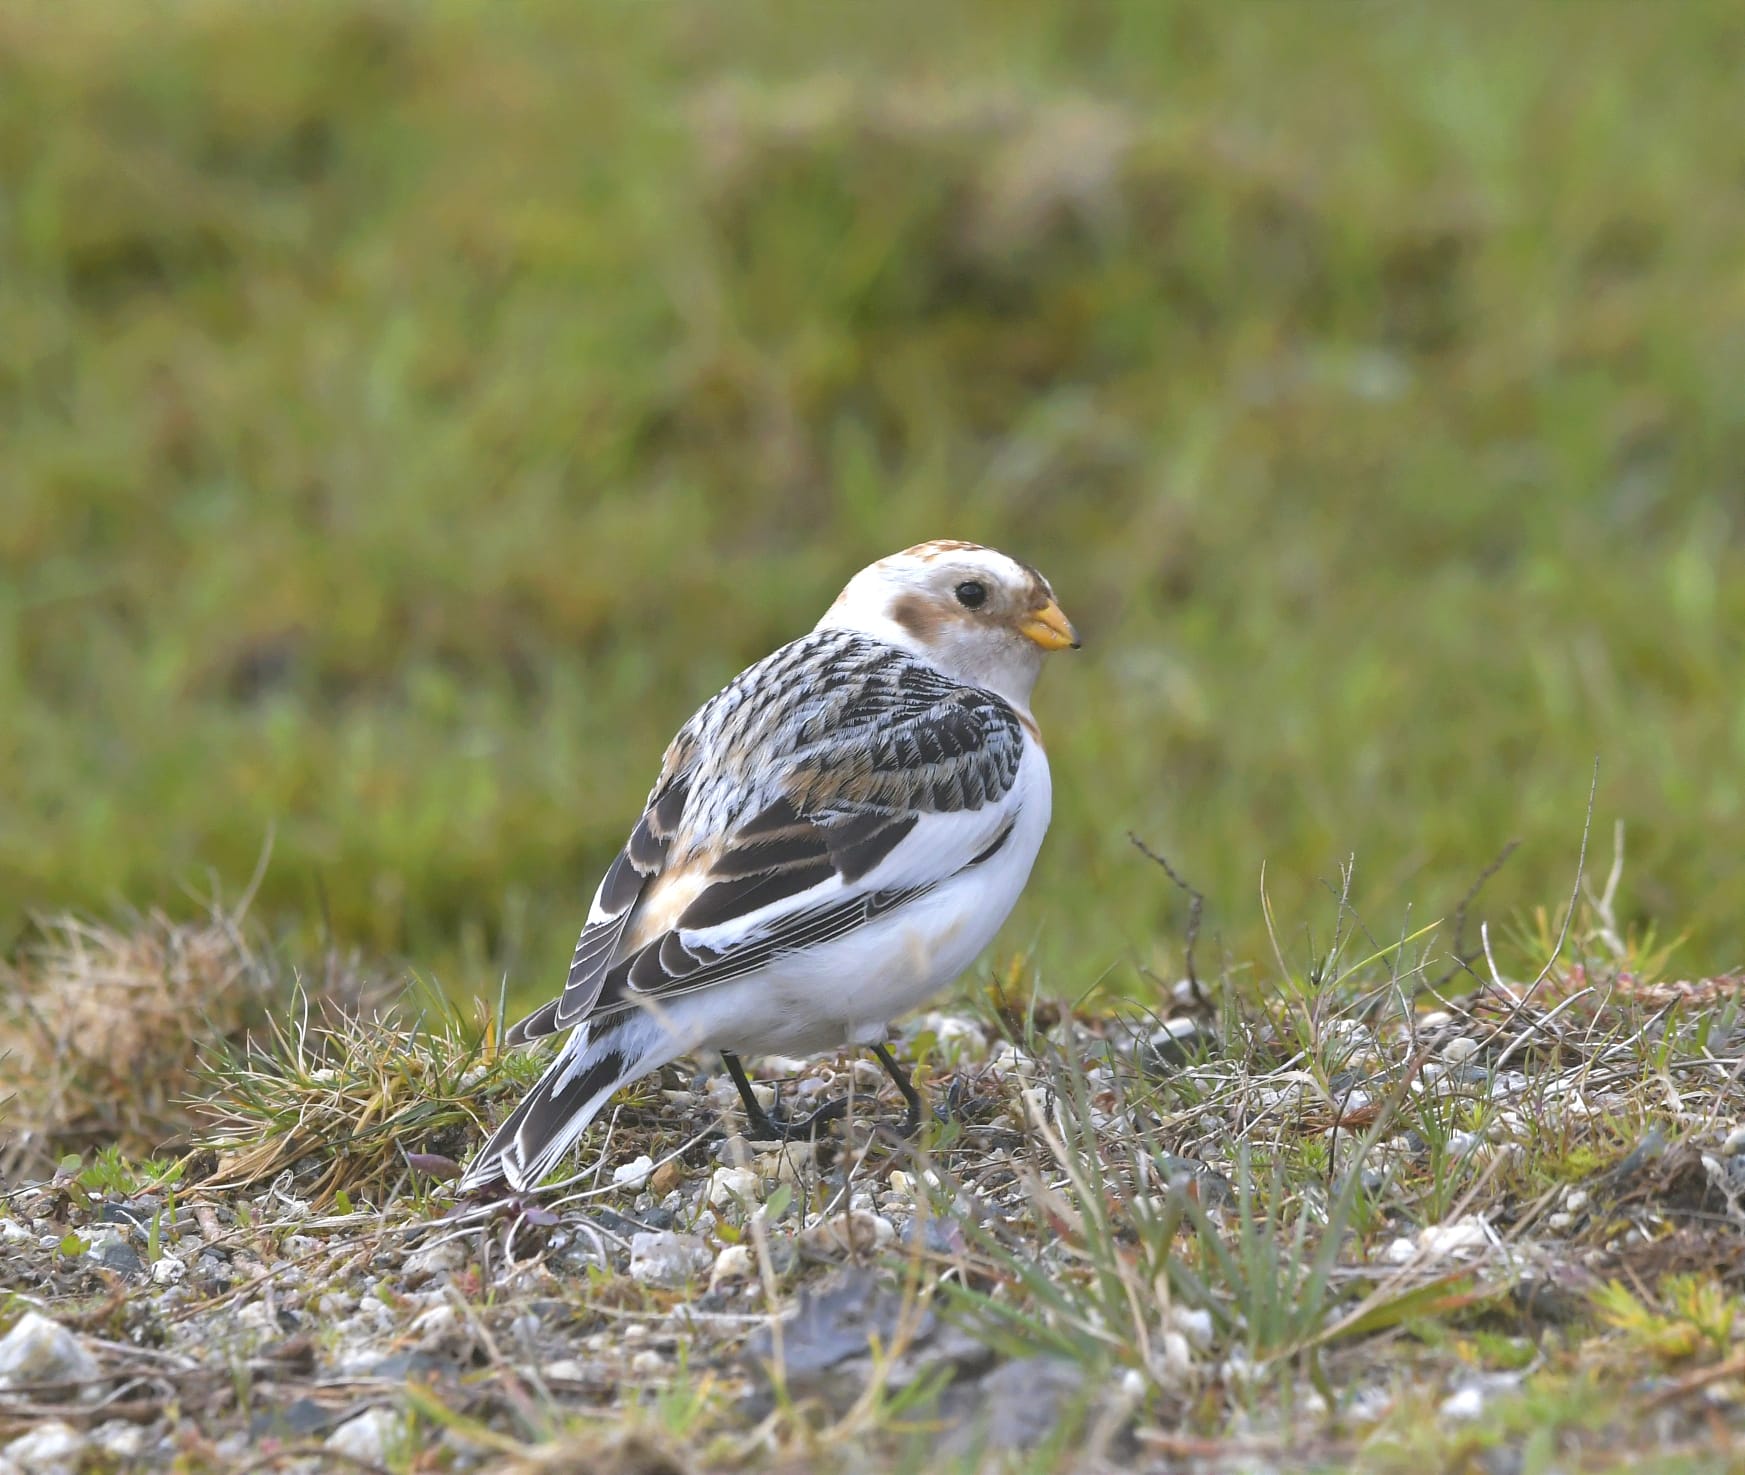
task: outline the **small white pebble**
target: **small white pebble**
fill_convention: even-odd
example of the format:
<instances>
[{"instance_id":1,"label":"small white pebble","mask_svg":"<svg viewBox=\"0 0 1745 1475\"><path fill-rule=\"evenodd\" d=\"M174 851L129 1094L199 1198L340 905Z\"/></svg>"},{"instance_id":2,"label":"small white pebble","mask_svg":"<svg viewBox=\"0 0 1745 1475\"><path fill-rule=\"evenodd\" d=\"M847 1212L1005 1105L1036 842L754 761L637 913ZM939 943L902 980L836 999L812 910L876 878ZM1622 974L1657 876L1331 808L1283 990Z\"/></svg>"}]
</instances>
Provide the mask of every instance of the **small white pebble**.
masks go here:
<instances>
[{"instance_id":1,"label":"small white pebble","mask_svg":"<svg viewBox=\"0 0 1745 1475\"><path fill-rule=\"evenodd\" d=\"M1209 1350L1214 1340L1214 1323L1210 1312L1204 1309L1175 1306L1170 1311L1170 1321L1192 1349L1201 1352Z\"/></svg>"},{"instance_id":2,"label":"small white pebble","mask_svg":"<svg viewBox=\"0 0 1745 1475\"><path fill-rule=\"evenodd\" d=\"M828 1218L801 1231L795 1240L801 1248L815 1254L830 1256L865 1253L883 1248L895 1239L895 1227L888 1219L862 1210L852 1210Z\"/></svg>"},{"instance_id":3,"label":"small white pebble","mask_svg":"<svg viewBox=\"0 0 1745 1475\"><path fill-rule=\"evenodd\" d=\"M1444 1400L1440 1407L1440 1412L1444 1418L1463 1420L1475 1419L1483 1415L1485 1402L1483 1392L1478 1388L1469 1386L1458 1391Z\"/></svg>"},{"instance_id":4,"label":"small white pebble","mask_svg":"<svg viewBox=\"0 0 1745 1475\"><path fill-rule=\"evenodd\" d=\"M1573 1216L1566 1212L1559 1211L1551 1214L1547 1217L1547 1227L1552 1230L1558 1232L1568 1231L1574 1223Z\"/></svg>"},{"instance_id":5,"label":"small white pebble","mask_svg":"<svg viewBox=\"0 0 1745 1475\"><path fill-rule=\"evenodd\" d=\"M442 1303L427 1308L414 1317L408 1328L409 1333L427 1343L440 1343L454 1338L460 1333L462 1326L459 1315L453 1305Z\"/></svg>"},{"instance_id":6,"label":"small white pebble","mask_svg":"<svg viewBox=\"0 0 1745 1475\"><path fill-rule=\"evenodd\" d=\"M404 1432L404 1427L398 1415L386 1408L371 1408L342 1424L326 1439L326 1447L359 1463L376 1466L385 1465L390 1447L400 1443Z\"/></svg>"},{"instance_id":7,"label":"small white pebble","mask_svg":"<svg viewBox=\"0 0 1745 1475\"><path fill-rule=\"evenodd\" d=\"M1469 1060L1480 1052L1481 1046L1477 1040L1469 1036L1455 1036L1442 1045L1439 1052L1443 1059L1449 1063L1458 1064Z\"/></svg>"},{"instance_id":8,"label":"small white pebble","mask_svg":"<svg viewBox=\"0 0 1745 1475\"><path fill-rule=\"evenodd\" d=\"M645 1349L632 1356L630 1363L631 1371L641 1375L659 1374L665 1367L665 1359L657 1352L652 1349Z\"/></svg>"},{"instance_id":9,"label":"small white pebble","mask_svg":"<svg viewBox=\"0 0 1745 1475\"><path fill-rule=\"evenodd\" d=\"M408 1279L420 1276L430 1276L457 1271L465 1265L467 1251L457 1240L446 1240L413 1251L404 1261L403 1272Z\"/></svg>"},{"instance_id":10,"label":"small white pebble","mask_svg":"<svg viewBox=\"0 0 1745 1475\"><path fill-rule=\"evenodd\" d=\"M234 1314L234 1320L237 1325L258 1330L270 1330L275 1332L279 1330L264 1299L243 1304Z\"/></svg>"},{"instance_id":11,"label":"small white pebble","mask_svg":"<svg viewBox=\"0 0 1745 1475\"><path fill-rule=\"evenodd\" d=\"M41 1423L5 1445L0 1452L0 1471L41 1472L45 1475L84 1468L91 1447L86 1436L58 1419Z\"/></svg>"},{"instance_id":12,"label":"small white pebble","mask_svg":"<svg viewBox=\"0 0 1745 1475\"><path fill-rule=\"evenodd\" d=\"M796 1184L813 1169L817 1144L809 1141L786 1142L772 1151L760 1153L754 1161L754 1168L761 1177Z\"/></svg>"},{"instance_id":13,"label":"small white pebble","mask_svg":"<svg viewBox=\"0 0 1745 1475\"><path fill-rule=\"evenodd\" d=\"M1730 1156L1745 1153L1745 1123L1733 1128L1724 1140L1722 1146L1723 1153Z\"/></svg>"},{"instance_id":14,"label":"small white pebble","mask_svg":"<svg viewBox=\"0 0 1745 1475\"><path fill-rule=\"evenodd\" d=\"M91 1441L117 1461L130 1461L139 1459L144 1451L148 1436L145 1428L125 1420L111 1420L99 1425L91 1431Z\"/></svg>"},{"instance_id":15,"label":"small white pebble","mask_svg":"<svg viewBox=\"0 0 1745 1475\"><path fill-rule=\"evenodd\" d=\"M360 1300L355 1312L347 1321L362 1329L365 1336L388 1331L395 1326L397 1319L394 1309L385 1302L374 1296L369 1296Z\"/></svg>"},{"instance_id":16,"label":"small white pebble","mask_svg":"<svg viewBox=\"0 0 1745 1475\"><path fill-rule=\"evenodd\" d=\"M1426 1254L1434 1259L1489 1248L1490 1238L1483 1220L1477 1216L1470 1215L1446 1224L1428 1226L1420 1232L1419 1242Z\"/></svg>"},{"instance_id":17,"label":"small white pebble","mask_svg":"<svg viewBox=\"0 0 1745 1475\"><path fill-rule=\"evenodd\" d=\"M1573 1187L1566 1192L1564 1199L1564 1209L1572 1215L1581 1212L1586 1206L1589 1201L1589 1193L1584 1189Z\"/></svg>"},{"instance_id":18,"label":"small white pebble","mask_svg":"<svg viewBox=\"0 0 1745 1475\"><path fill-rule=\"evenodd\" d=\"M669 1287L677 1287L713 1264L713 1257L700 1240L695 1237L662 1231L637 1233L632 1237L629 1273L638 1283ZM640 1330L640 1324L632 1322L623 1331L627 1341L631 1333Z\"/></svg>"},{"instance_id":19,"label":"small white pebble","mask_svg":"<svg viewBox=\"0 0 1745 1475\"><path fill-rule=\"evenodd\" d=\"M948 1059L979 1059L987 1053L986 1038L980 1026L972 1020L957 1016L935 1012L921 1015L905 1033L911 1037L921 1032L930 1032L934 1035L938 1050Z\"/></svg>"},{"instance_id":20,"label":"small white pebble","mask_svg":"<svg viewBox=\"0 0 1745 1475\"><path fill-rule=\"evenodd\" d=\"M1197 1370L1188 1339L1180 1332L1164 1332L1160 1339L1159 1380L1167 1386L1178 1386L1192 1379Z\"/></svg>"},{"instance_id":21,"label":"small white pebble","mask_svg":"<svg viewBox=\"0 0 1745 1475\"><path fill-rule=\"evenodd\" d=\"M186 1266L182 1261L171 1255L165 1254L152 1264L151 1277L154 1283L161 1286L171 1286L179 1283L186 1276Z\"/></svg>"},{"instance_id":22,"label":"small white pebble","mask_svg":"<svg viewBox=\"0 0 1745 1475\"><path fill-rule=\"evenodd\" d=\"M712 1172L707 1192L707 1201L714 1207L724 1207L753 1200L758 1196L761 1181L756 1173L748 1169L735 1167L719 1167Z\"/></svg>"},{"instance_id":23,"label":"small white pebble","mask_svg":"<svg viewBox=\"0 0 1745 1475\"><path fill-rule=\"evenodd\" d=\"M653 1160L645 1154L615 1168L612 1175L615 1186L637 1193L641 1192L646 1186L654 1168Z\"/></svg>"},{"instance_id":24,"label":"small white pebble","mask_svg":"<svg viewBox=\"0 0 1745 1475\"><path fill-rule=\"evenodd\" d=\"M716 1257L710 1280L711 1288L724 1280L750 1279L755 1273L755 1261L751 1249L742 1243L723 1247Z\"/></svg>"},{"instance_id":25,"label":"small white pebble","mask_svg":"<svg viewBox=\"0 0 1745 1475\"><path fill-rule=\"evenodd\" d=\"M1398 1265L1410 1264L1418 1255L1417 1243L1411 1239L1402 1237L1392 1240L1384 1252L1383 1257L1390 1263Z\"/></svg>"}]
</instances>

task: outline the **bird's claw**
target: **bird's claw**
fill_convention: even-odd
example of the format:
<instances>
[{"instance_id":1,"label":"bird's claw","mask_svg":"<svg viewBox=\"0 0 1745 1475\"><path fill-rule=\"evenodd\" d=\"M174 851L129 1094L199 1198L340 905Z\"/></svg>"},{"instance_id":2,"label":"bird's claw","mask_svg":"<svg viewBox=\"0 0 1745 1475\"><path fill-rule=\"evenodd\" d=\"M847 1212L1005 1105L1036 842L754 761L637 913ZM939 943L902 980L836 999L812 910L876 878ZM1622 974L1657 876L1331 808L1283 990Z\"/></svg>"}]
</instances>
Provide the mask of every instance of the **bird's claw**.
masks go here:
<instances>
[{"instance_id":1,"label":"bird's claw","mask_svg":"<svg viewBox=\"0 0 1745 1475\"><path fill-rule=\"evenodd\" d=\"M775 1117L760 1108L756 1113L747 1112L747 1137L754 1141L790 1141L814 1138L830 1122L841 1118L847 1113L848 1105L846 1098L826 1102L806 1117L796 1120ZM777 1109L779 1113L779 1095Z\"/></svg>"}]
</instances>

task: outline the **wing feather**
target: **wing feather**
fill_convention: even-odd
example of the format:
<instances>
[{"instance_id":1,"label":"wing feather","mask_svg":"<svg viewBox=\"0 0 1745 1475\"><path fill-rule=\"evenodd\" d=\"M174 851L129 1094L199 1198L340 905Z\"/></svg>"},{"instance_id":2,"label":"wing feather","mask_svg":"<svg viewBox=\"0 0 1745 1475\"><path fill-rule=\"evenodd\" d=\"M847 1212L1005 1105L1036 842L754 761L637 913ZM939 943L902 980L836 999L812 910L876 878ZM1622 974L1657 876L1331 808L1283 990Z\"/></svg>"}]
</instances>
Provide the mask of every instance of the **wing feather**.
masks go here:
<instances>
[{"instance_id":1,"label":"wing feather","mask_svg":"<svg viewBox=\"0 0 1745 1475\"><path fill-rule=\"evenodd\" d=\"M907 652L861 635L832 629L805 636L744 673L701 709L675 740L641 818L600 884L561 998L517 1026L510 1039L529 1039L636 1006L645 998L676 995L746 975L778 956L840 937L995 853L1011 830L1003 801L1015 784L1025 738L1017 713L996 694L954 682Z\"/></svg>"}]
</instances>

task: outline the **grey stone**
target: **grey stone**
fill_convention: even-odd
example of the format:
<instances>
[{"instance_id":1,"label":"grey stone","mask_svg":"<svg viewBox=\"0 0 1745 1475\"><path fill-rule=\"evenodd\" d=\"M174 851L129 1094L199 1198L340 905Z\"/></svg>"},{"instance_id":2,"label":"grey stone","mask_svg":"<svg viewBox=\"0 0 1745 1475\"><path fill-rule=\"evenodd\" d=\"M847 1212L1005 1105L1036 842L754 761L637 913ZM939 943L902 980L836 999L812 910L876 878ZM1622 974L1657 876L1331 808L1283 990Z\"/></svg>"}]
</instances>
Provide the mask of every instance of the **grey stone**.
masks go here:
<instances>
[{"instance_id":1,"label":"grey stone","mask_svg":"<svg viewBox=\"0 0 1745 1475\"><path fill-rule=\"evenodd\" d=\"M91 1449L90 1440L62 1421L47 1421L9 1443L0 1452L0 1459L24 1475L76 1475Z\"/></svg>"},{"instance_id":2,"label":"grey stone","mask_svg":"<svg viewBox=\"0 0 1745 1475\"><path fill-rule=\"evenodd\" d=\"M852 1406L861 1397L875 1374L872 1348L875 1340L888 1357L894 1349L896 1357L883 1366L884 1386L897 1393L919 1384L956 1387L993 1364L995 1353L968 1333L908 1304L897 1284L865 1268L849 1269L816 1291L802 1289L799 1308L781 1323L779 1338L767 1327L760 1328L746 1343L744 1356L771 1390L779 1380L791 1395L817 1399L838 1412ZM761 1414L771 1403L771 1393L753 1401L753 1412Z\"/></svg>"},{"instance_id":3,"label":"grey stone","mask_svg":"<svg viewBox=\"0 0 1745 1475\"><path fill-rule=\"evenodd\" d=\"M974 1384L950 1389L940 1413L957 1428L946 1444L953 1453L976 1451L985 1453L1027 1450L1058 1434L1066 1422L1082 1419L1089 1401L1084 1368L1063 1358L1037 1356L1008 1361Z\"/></svg>"},{"instance_id":4,"label":"grey stone","mask_svg":"<svg viewBox=\"0 0 1745 1475\"><path fill-rule=\"evenodd\" d=\"M903 1295L870 1270L852 1269L833 1279L819 1290L801 1289L799 1308L781 1323L779 1340L770 1327L760 1327L745 1343L746 1360L765 1375L778 1361L781 1380L793 1391L815 1390L829 1372L847 1362L868 1355L874 1338L888 1348L898 1332L904 1301ZM934 1317L926 1310L912 1333L917 1341L932 1330Z\"/></svg>"},{"instance_id":5,"label":"grey stone","mask_svg":"<svg viewBox=\"0 0 1745 1475\"><path fill-rule=\"evenodd\" d=\"M675 1288L707 1273L713 1264L713 1255L699 1237L666 1231L651 1233L638 1233L632 1237L629 1271L632 1278L640 1283L660 1287Z\"/></svg>"},{"instance_id":6,"label":"grey stone","mask_svg":"<svg viewBox=\"0 0 1745 1475\"><path fill-rule=\"evenodd\" d=\"M54 1321L34 1311L27 1311L0 1343L0 1388L36 1383L89 1382L100 1376L97 1363L74 1334Z\"/></svg>"},{"instance_id":7,"label":"grey stone","mask_svg":"<svg viewBox=\"0 0 1745 1475\"><path fill-rule=\"evenodd\" d=\"M1186 1177L1202 1202L1208 1206L1233 1204L1237 1197L1235 1189L1228 1179L1202 1162L1166 1153L1160 1164L1171 1180Z\"/></svg>"},{"instance_id":8,"label":"grey stone","mask_svg":"<svg viewBox=\"0 0 1745 1475\"><path fill-rule=\"evenodd\" d=\"M1191 1018L1172 1018L1165 1021L1140 1047L1138 1058L1141 1068L1149 1073L1162 1075L1191 1065L1217 1052L1217 1041L1208 1027Z\"/></svg>"},{"instance_id":9,"label":"grey stone","mask_svg":"<svg viewBox=\"0 0 1745 1475\"><path fill-rule=\"evenodd\" d=\"M132 1245L117 1236L108 1236L95 1243L88 1252L89 1257L102 1267L129 1277L144 1274L146 1270L145 1263Z\"/></svg>"},{"instance_id":10,"label":"grey stone","mask_svg":"<svg viewBox=\"0 0 1745 1475\"><path fill-rule=\"evenodd\" d=\"M386 1408L371 1408L342 1424L325 1441L326 1447L353 1460L375 1466L386 1466L389 1452L404 1436L404 1424L397 1414Z\"/></svg>"},{"instance_id":11,"label":"grey stone","mask_svg":"<svg viewBox=\"0 0 1745 1475\"><path fill-rule=\"evenodd\" d=\"M90 1430L89 1438L95 1446L118 1462L138 1460L143 1456L151 1437L144 1426L125 1420L109 1420Z\"/></svg>"}]
</instances>

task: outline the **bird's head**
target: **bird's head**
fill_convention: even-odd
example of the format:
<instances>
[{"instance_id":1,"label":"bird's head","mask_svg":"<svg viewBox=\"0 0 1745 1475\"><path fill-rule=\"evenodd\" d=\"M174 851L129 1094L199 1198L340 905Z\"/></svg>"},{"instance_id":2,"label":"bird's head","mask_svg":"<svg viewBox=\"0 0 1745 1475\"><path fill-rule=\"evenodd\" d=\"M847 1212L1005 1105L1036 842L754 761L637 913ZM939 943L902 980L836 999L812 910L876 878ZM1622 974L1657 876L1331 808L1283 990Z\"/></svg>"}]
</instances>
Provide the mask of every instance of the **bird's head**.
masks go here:
<instances>
[{"instance_id":1,"label":"bird's head","mask_svg":"<svg viewBox=\"0 0 1745 1475\"><path fill-rule=\"evenodd\" d=\"M1079 646L1078 636L1057 602L1048 581L1035 569L1001 552L969 542L935 541L917 545L872 564L853 577L817 627L851 629L912 650L958 680L994 691L1025 709L1045 653Z\"/></svg>"}]
</instances>

